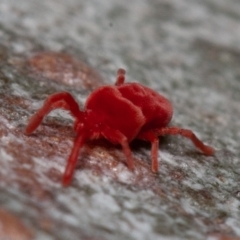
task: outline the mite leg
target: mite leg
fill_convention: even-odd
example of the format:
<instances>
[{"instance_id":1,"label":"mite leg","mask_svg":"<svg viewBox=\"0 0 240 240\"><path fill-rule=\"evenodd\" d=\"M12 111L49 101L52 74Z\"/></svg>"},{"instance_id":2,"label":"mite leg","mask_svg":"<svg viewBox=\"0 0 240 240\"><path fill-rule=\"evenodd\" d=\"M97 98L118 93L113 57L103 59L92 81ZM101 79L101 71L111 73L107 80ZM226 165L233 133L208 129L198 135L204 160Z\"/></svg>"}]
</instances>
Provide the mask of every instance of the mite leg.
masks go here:
<instances>
[{"instance_id":1,"label":"mite leg","mask_svg":"<svg viewBox=\"0 0 240 240\"><path fill-rule=\"evenodd\" d=\"M151 131L145 131L147 132L140 133L137 137L137 139L139 139L151 142L151 166L152 172L157 173L159 169L158 158L159 138Z\"/></svg>"},{"instance_id":2,"label":"mite leg","mask_svg":"<svg viewBox=\"0 0 240 240\"><path fill-rule=\"evenodd\" d=\"M122 86L120 85L124 84L126 71L124 69L120 68L119 68L117 72L117 77L115 85L118 86Z\"/></svg>"},{"instance_id":3,"label":"mite leg","mask_svg":"<svg viewBox=\"0 0 240 240\"><path fill-rule=\"evenodd\" d=\"M201 150L204 154L208 155L212 155L214 154L214 150L212 147L205 145L202 141L198 139L194 133L190 130L186 129L182 129L177 127L167 127L165 128L158 129L157 128L156 133L158 136L171 135L178 135L178 134L190 139L197 148Z\"/></svg>"},{"instance_id":4,"label":"mite leg","mask_svg":"<svg viewBox=\"0 0 240 240\"><path fill-rule=\"evenodd\" d=\"M66 166L62 181L62 185L64 186L68 186L70 183L72 179L74 170L75 170L76 165L78 157L78 156L80 149L84 143L85 139L84 135L82 134L78 134L75 139L72 150L67 162L67 166Z\"/></svg>"},{"instance_id":5,"label":"mite leg","mask_svg":"<svg viewBox=\"0 0 240 240\"><path fill-rule=\"evenodd\" d=\"M116 144L120 144L122 147L124 153L126 157L127 163L128 168L131 170L135 169L134 168L134 161L132 157L131 149L130 149L127 137L123 135L120 131L111 129L109 128L107 128L102 131L102 135L111 142Z\"/></svg>"},{"instance_id":6,"label":"mite leg","mask_svg":"<svg viewBox=\"0 0 240 240\"><path fill-rule=\"evenodd\" d=\"M53 94L48 97L45 101L43 105L29 120L29 122L25 130L26 135L27 134L31 134L40 124L45 116L51 111L57 108L62 108L66 110L69 110L74 117L78 117L81 112L79 109L78 103L76 102L72 96L72 95L67 92L61 92L59 93Z\"/></svg>"}]
</instances>

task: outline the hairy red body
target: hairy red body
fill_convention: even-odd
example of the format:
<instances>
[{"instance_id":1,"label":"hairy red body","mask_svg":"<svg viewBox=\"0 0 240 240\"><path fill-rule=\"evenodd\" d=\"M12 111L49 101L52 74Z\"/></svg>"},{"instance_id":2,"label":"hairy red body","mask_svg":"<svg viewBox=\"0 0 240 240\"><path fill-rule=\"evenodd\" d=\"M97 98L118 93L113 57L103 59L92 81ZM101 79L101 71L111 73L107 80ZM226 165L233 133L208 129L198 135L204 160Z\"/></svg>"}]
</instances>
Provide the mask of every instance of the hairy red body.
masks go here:
<instances>
[{"instance_id":1,"label":"hairy red body","mask_svg":"<svg viewBox=\"0 0 240 240\"><path fill-rule=\"evenodd\" d=\"M70 94L66 92L62 92L51 95L46 100L42 108L30 118L28 125L25 130L26 134L31 134L39 125L45 116L51 111L57 108L62 108L69 111L75 119L74 129L77 134L72 151L69 157L66 169L63 178L63 185L67 186L71 181L78 157L79 150L86 140L91 139L105 138L114 144L120 144L126 157L128 168L133 171L134 163L129 145L129 143L135 139L140 139L151 142L152 146L151 152L152 164L152 172L158 172L158 151L159 141L158 137L169 134L174 135L179 134L192 140L196 147L208 156L214 154L214 149L209 146L203 144L195 135L192 131L175 127L167 127L172 117L173 109L171 104L166 98L149 88L138 83L124 83L125 79L125 70L119 68L115 86L109 85L101 87L94 91L88 98L83 111L80 110L78 104Z\"/></svg>"}]
</instances>

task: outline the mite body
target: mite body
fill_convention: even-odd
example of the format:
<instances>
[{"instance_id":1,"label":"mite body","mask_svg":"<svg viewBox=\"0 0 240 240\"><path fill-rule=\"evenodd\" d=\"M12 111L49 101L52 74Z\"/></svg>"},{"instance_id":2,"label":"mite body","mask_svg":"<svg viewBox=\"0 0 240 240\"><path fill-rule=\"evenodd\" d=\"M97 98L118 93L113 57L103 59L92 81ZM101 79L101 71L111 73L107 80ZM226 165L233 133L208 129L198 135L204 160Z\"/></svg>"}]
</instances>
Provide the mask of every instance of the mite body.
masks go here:
<instances>
[{"instance_id":1,"label":"mite body","mask_svg":"<svg viewBox=\"0 0 240 240\"><path fill-rule=\"evenodd\" d=\"M176 127L168 127L169 122L171 121L173 110L171 103L166 98L149 88L138 83L125 83L125 70L119 69L117 73L117 79L115 85L102 86L91 93L86 102L84 110L80 110L78 104L70 94L66 92L62 92L51 95L46 99L42 107L30 119L25 131L26 134L31 134L40 124L45 116L51 111L57 108L61 108L69 111L75 119L74 128L76 136L72 150L68 160L62 182L65 187L70 184L77 161L80 148L87 140L92 139L104 138L114 144L120 144L126 157L126 161L127 165L130 170L134 170L134 164L129 143L135 139L139 139L151 142L151 168L153 172L158 172L158 156L159 136L169 135L175 135L179 134L190 139L198 149L207 155L212 155L215 150L211 147L206 145L196 137L196 136L191 130L183 129Z\"/></svg>"}]
</instances>

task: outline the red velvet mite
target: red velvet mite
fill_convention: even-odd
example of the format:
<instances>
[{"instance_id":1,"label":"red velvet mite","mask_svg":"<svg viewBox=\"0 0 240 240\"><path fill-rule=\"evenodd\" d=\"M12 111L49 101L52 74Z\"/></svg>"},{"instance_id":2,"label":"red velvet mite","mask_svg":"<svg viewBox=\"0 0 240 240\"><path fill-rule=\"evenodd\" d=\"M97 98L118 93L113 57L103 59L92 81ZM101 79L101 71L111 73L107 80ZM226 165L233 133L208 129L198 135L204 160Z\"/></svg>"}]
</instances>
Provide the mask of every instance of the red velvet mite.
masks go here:
<instances>
[{"instance_id":1,"label":"red velvet mite","mask_svg":"<svg viewBox=\"0 0 240 240\"><path fill-rule=\"evenodd\" d=\"M26 134L31 134L40 124L45 116L51 111L58 108L62 108L69 111L75 119L74 128L76 135L73 147L66 166L62 182L65 187L70 184L77 161L80 148L82 147L86 140L104 138L114 144L120 144L126 157L126 161L127 165L130 170L134 170L134 162L130 148L129 143L135 139L139 139L151 142L151 168L154 173L158 172L158 158L159 136L169 135L175 135L179 134L191 140L195 146L201 150L205 155L214 155L214 149L200 141L191 130L183 129L176 127L167 127L172 117L173 109L169 100L151 89L138 83L125 83L125 69L119 69L117 73L117 79L115 85L108 85L100 87L91 93L86 102L84 110L80 110L78 104L69 92L61 92L50 95L45 101L43 105L30 119L25 131Z\"/></svg>"}]
</instances>

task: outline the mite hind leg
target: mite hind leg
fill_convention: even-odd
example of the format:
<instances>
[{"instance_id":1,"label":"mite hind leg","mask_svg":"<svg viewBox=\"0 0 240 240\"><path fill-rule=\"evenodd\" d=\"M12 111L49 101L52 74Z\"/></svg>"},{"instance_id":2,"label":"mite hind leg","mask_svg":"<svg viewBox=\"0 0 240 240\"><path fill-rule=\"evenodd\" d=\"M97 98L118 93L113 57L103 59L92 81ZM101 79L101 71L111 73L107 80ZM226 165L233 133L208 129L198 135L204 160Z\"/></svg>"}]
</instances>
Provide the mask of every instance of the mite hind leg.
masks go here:
<instances>
[{"instance_id":1,"label":"mite hind leg","mask_svg":"<svg viewBox=\"0 0 240 240\"><path fill-rule=\"evenodd\" d=\"M122 86L120 85L124 84L125 80L125 76L126 72L124 69L120 68L119 68L117 72L117 77L116 81L115 86Z\"/></svg>"},{"instance_id":2,"label":"mite hind leg","mask_svg":"<svg viewBox=\"0 0 240 240\"><path fill-rule=\"evenodd\" d=\"M145 131L147 132L140 133L137 137L137 139L146 140L144 141L149 141L151 144L151 168L152 172L157 173L159 169L158 156L159 142L159 138L153 133L155 132L149 131Z\"/></svg>"},{"instance_id":3,"label":"mite hind leg","mask_svg":"<svg viewBox=\"0 0 240 240\"><path fill-rule=\"evenodd\" d=\"M171 135L181 135L191 140L195 146L199 149L206 155L213 155L215 150L211 147L207 145L204 144L191 130L179 128L177 127L167 127L165 128L161 128L156 130L155 132L158 136Z\"/></svg>"},{"instance_id":4,"label":"mite hind leg","mask_svg":"<svg viewBox=\"0 0 240 240\"><path fill-rule=\"evenodd\" d=\"M131 148L130 150L129 143L127 137L120 132L120 131L108 128L106 128L102 131L102 135L108 140L113 143L120 144L122 147L124 154L126 158L126 162L129 169L129 170L133 170L134 168L134 161L132 155Z\"/></svg>"}]
</instances>

